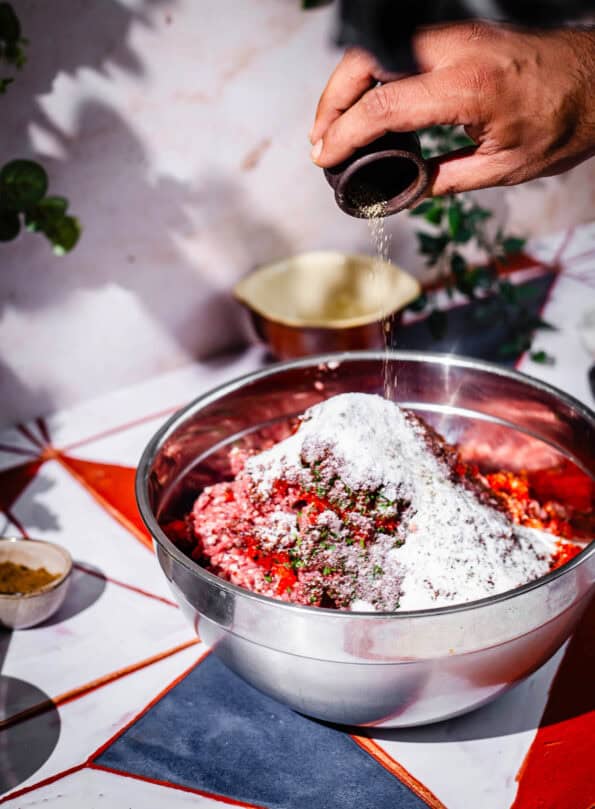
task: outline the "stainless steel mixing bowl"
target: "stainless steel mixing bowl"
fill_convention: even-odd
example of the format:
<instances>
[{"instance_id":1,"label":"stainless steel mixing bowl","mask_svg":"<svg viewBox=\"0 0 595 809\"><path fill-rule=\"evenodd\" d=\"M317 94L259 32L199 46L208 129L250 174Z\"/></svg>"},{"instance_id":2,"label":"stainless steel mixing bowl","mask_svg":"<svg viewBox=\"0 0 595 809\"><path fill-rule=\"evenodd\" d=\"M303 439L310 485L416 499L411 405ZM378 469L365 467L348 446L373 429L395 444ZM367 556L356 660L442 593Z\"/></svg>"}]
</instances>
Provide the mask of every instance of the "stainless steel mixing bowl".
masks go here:
<instances>
[{"instance_id":1,"label":"stainless steel mixing bowl","mask_svg":"<svg viewBox=\"0 0 595 809\"><path fill-rule=\"evenodd\" d=\"M355 613L292 605L248 592L222 580L202 569L169 540L159 523L184 513L201 486L226 473L224 460L231 445L257 446L264 435L287 424L307 407L327 397L346 391L382 392L385 357L380 353L367 352L313 357L271 367L229 383L201 397L174 416L148 443L137 473L137 495L141 514L155 541L156 555L178 602L203 639L230 668L258 688L303 713L340 724L391 727L417 725L458 715L491 700L543 664L572 633L593 592L595 579L595 542L559 570L516 590L459 606L398 613ZM493 365L450 356L393 351L388 361L389 373L396 373L398 402L420 413L450 440L464 443L468 457L498 466L539 467L569 458L593 477L595 470L595 414L559 390L520 374Z\"/></svg>"}]
</instances>

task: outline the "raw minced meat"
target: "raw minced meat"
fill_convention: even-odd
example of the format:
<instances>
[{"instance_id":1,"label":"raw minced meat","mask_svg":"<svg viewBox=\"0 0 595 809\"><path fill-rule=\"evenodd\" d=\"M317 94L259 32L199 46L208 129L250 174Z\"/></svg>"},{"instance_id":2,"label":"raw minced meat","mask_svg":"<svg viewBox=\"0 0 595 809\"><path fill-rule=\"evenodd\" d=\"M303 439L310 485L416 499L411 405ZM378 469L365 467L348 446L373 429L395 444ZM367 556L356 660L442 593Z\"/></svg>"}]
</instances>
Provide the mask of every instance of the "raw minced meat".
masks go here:
<instances>
[{"instance_id":1,"label":"raw minced meat","mask_svg":"<svg viewBox=\"0 0 595 809\"><path fill-rule=\"evenodd\" d=\"M513 477L488 478L460 460L458 453L417 416L378 396L343 393L307 410L293 434L261 453L249 455L233 449L234 480L209 486L199 495L189 518L191 555L214 574L252 591L299 604L358 610L424 609L469 601L513 589L547 573L555 563L569 558L581 549L551 534L569 537L567 514L559 504L541 504L512 490Z\"/></svg>"}]
</instances>

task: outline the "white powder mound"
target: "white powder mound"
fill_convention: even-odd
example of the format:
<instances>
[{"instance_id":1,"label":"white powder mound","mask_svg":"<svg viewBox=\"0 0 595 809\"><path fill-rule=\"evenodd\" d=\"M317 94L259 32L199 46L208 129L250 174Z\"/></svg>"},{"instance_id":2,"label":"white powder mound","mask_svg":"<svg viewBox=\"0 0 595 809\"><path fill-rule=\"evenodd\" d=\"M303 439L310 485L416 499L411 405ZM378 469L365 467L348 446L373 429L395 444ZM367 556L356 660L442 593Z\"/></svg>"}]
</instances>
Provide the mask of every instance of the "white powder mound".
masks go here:
<instances>
[{"instance_id":1,"label":"white powder mound","mask_svg":"<svg viewBox=\"0 0 595 809\"><path fill-rule=\"evenodd\" d=\"M341 568L359 581L349 609L423 609L470 601L513 589L547 573L555 539L547 534L514 525L505 515L485 502L456 478L439 443L423 425L392 402L379 396L353 393L333 397L307 411L297 432L278 444L247 461L246 474L252 479L259 497L268 498L277 479L312 487L312 478L329 492L350 492L359 497L372 492L376 503L388 503L399 523L395 533L377 531L369 545L345 543L346 535L335 525ZM286 537L287 516L282 514L272 523L267 538L270 547ZM335 513L323 512L318 519L318 526L338 520ZM371 518L350 514L351 526L359 519L363 523Z\"/></svg>"}]
</instances>

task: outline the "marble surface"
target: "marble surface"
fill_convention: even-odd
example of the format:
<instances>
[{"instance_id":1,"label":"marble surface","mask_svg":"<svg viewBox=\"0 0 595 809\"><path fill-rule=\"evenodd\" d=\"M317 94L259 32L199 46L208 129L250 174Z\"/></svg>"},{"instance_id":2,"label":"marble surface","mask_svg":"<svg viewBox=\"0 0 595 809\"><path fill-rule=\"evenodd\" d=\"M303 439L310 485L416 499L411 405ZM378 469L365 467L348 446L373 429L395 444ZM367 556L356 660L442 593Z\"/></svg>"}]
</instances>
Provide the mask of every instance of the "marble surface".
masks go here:
<instances>
[{"instance_id":1,"label":"marble surface","mask_svg":"<svg viewBox=\"0 0 595 809\"><path fill-rule=\"evenodd\" d=\"M0 433L0 535L21 534L58 541L70 549L76 563L69 594L61 610L43 625L29 630L0 633L0 803L12 809L47 806L80 809L235 805L273 809L377 807L481 809L576 809L589 806L595 796L591 742L595 731L592 681L595 674L595 654L592 644L595 610L591 608L573 639L537 672L498 700L466 716L422 728L348 733L294 714L237 679L206 651L172 600L135 509L132 490L135 465L151 433L180 405L227 379L262 366L265 353L257 348L220 360L194 364L44 418L17 424ZM580 333L584 315L595 307L595 225L532 243L533 273L556 273L543 302L543 316L558 328L539 337L538 345L556 355L556 365L542 367L523 355L516 363L522 371L548 380L593 407L593 398L585 383L592 357Z\"/></svg>"},{"instance_id":2,"label":"marble surface","mask_svg":"<svg viewBox=\"0 0 595 809\"><path fill-rule=\"evenodd\" d=\"M372 252L367 224L341 214L320 171L311 164L307 137L318 96L340 54L331 45L332 9L301 11L299 0L128 0L19 0L18 7L30 45L28 63L2 100L0 160L37 155L47 165L53 192L67 195L85 227L78 249L62 260L55 259L41 236L29 235L0 248L0 425L47 413L231 348L244 340L243 318L228 294L233 282L254 266L299 251L324 248ZM535 237L595 218L595 160L565 175L515 189L489 191L480 195L501 221L509 220L513 231ZM405 215L389 219L394 260L410 271L422 271L411 220Z\"/></svg>"}]
</instances>

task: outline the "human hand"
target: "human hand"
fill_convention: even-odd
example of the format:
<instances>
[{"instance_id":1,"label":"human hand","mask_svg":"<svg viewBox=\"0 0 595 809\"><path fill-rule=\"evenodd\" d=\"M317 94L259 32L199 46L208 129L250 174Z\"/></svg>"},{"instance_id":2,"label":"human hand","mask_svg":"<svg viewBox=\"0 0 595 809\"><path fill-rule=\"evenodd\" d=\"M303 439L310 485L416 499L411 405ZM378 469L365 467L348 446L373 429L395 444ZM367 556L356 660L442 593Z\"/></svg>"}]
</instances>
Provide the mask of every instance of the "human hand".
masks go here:
<instances>
[{"instance_id":1,"label":"human hand","mask_svg":"<svg viewBox=\"0 0 595 809\"><path fill-rule=\"evenodd\" d=\"M320 99L310 137L313 144L312 159L321 167L330 167L344 160L357 148L390 131L410 131L434 125L462 125L477 146L434 159L434 175L430 194L439 195L499 185L511 185L566 171L595 153L595 103L592 88L595 81L595 31L564 29L534 33L476 22L425 29L415 36L414 49L421 73L401 78L384 72L369 53L356 49L348 51L332 75Z\"/></svg>"}]
</instances>

